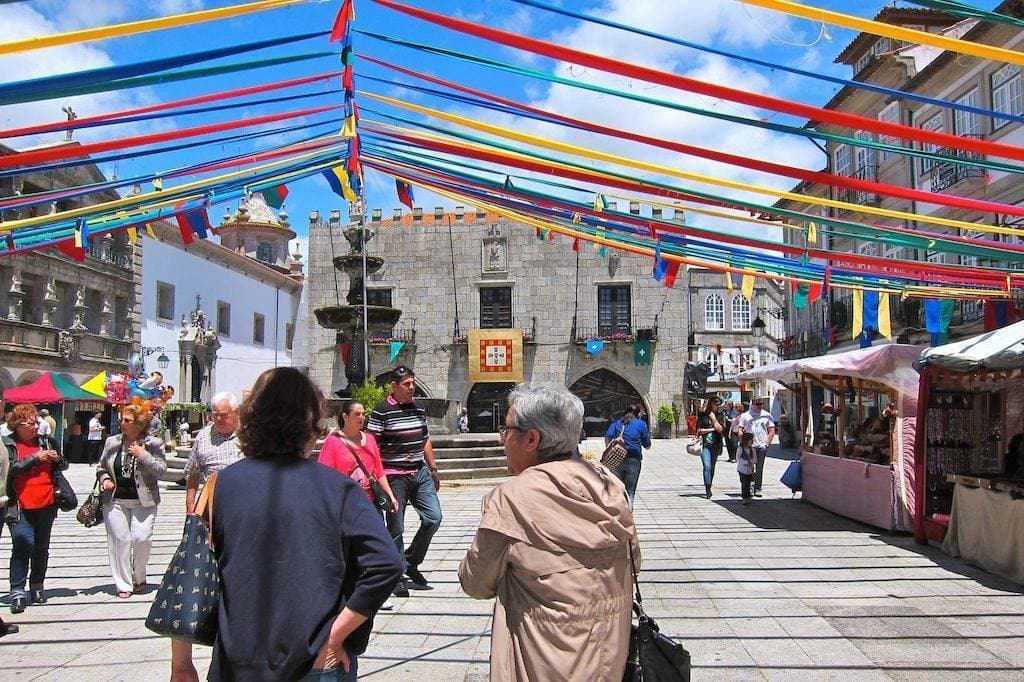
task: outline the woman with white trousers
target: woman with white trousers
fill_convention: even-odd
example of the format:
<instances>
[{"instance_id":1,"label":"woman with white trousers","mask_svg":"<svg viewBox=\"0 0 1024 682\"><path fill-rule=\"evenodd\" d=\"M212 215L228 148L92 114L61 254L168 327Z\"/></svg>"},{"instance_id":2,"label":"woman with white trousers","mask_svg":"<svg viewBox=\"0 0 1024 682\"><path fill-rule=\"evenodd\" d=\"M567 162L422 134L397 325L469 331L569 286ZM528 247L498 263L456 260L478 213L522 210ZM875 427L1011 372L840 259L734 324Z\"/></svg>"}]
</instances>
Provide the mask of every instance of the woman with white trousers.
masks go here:
<instances>
[{"instance_id":1,"label":"woman with white trousers","mask_svg":"<svg viewBox=\"0 0 1024 682\"><path fill-rule=\"evenodd\" d=\"M152 415L138 405L127 405L121 408L120 424L122 433L107 438L98 467L98 477L104 497L104 520L107 532L109 560L118 598L126 599L146 588L146 571L151 548L153 528L160 499L158 484L160 476L166 469L166 462L161 441L147 435Z\"/></svg>"}]
</instances>

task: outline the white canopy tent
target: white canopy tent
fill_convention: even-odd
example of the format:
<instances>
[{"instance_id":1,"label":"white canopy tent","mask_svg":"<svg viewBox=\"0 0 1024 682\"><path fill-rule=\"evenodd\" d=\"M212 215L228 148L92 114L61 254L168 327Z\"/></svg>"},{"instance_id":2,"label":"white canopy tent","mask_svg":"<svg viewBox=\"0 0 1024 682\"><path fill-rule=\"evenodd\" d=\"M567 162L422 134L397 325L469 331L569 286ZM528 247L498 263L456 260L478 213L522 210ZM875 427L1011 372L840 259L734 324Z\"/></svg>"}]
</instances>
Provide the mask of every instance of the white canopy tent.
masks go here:
<instances>
[{"instance_id":1,"label":"white canopy tent","mask_svg":"<svg viewBox=\"0 0 1024 682\"><path fill-rule=\"evenodd\" d=\"M1024 368L1024 320L1003 328L961 341L927 349L921 355L918 366L931 365L958 372L969 372L983 370L1008 370Z\"/></svg>"}]
</instances>

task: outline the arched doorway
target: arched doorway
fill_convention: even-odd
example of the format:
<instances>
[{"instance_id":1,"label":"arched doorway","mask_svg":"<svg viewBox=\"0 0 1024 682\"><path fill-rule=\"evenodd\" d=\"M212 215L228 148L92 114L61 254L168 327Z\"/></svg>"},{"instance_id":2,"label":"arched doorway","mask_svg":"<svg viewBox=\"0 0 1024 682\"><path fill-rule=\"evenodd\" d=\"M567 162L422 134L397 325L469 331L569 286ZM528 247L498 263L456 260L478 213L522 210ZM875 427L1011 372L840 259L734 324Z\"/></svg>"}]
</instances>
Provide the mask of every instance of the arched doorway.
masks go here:
<instances>
[{"instance_id":1,"label":"arched doorway","mask_svg":"<svg viewBox=\"0 0 1024 682\"><path fill-rule=\"evenodd\" d=\"M470 433L495 433L503 423L508 409L508 396L516 383L476 383L472 388L467 399L466 406L468 413Z\"/></svg>"},{"instance_id":2,"label":"arched doorway","mask_svg":"<svg viewBox=\"0 0 1024 682\"><path fill-rule=\"evenodd\" d=\"M626 380L608 369L598 369L580 378L570 386L570 391L582 400L585 408L584 421L584 429L588 437L596 437L603 436L610 422L628 406L635 403L644 404L642 397Z\"/></svg>"}]
</instances>

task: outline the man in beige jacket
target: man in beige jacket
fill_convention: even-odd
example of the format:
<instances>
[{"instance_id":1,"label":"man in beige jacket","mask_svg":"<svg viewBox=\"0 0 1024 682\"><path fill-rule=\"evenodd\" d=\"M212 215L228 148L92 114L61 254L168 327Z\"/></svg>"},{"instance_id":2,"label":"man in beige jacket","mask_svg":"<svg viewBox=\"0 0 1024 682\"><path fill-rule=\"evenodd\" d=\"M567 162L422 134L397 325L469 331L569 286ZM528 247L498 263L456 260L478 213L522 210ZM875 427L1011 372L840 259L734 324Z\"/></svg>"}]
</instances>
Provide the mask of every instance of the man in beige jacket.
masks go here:
<instances>
[{"instance_id":1,"label":"man in beige jacket","mask_svg":"<svg viewBox=\"0 0 1024 682\"><path fill-rule=\"evenodd\" d=\"M582 424L583 404L566 389L520 385L510 395L510 407L501 433L512 479L485 496L481 525L458 574L467 595L481 599L496 598L492 628L490 667L492 680L622 680L628 652L632 601L631 550L639 567L640 555L632 513L621 481L603 466L583 461L574 455Z\"/></svg>"}]
</instances>

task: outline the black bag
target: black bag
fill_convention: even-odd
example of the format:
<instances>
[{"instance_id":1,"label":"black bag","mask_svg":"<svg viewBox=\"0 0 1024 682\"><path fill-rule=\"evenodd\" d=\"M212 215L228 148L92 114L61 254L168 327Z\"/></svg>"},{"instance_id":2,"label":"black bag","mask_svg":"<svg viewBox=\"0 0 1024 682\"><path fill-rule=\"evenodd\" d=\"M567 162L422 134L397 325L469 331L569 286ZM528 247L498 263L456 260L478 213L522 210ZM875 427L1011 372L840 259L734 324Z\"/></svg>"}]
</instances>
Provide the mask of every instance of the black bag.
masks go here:
<instances>
[{"instance_id":1,"label":"black bag","mask_svg":"<svg viewBox=\"0 0 1024 682\"><path fill-rule=\"evenodd\" d=\"M213 548L212 533L213 498L217 473L208 480L201 494L194 512L186 517L182 540L168 567L157 592L145 623L146 627L157 634L212 647L217 636L220 589L219 571Z\"/></svg>"},{"instance_id":2,"label":"black bag","mask_svg":"<svg viewBox=\"0 0 1024 682\"><path fill-rule=\"evenodd\" d=\"M339 437L339 439L352 454L358 466L367 478L370 483L370 489L373 496L372 502L377 509L384 512L389 512L392 508L391 499L383 487L368 471L362 463L356 451L343 439Z\"/></svg>"},{"instance_id":3,"label":"black bag","mask_svg":"<svg viewBox=\"0 0 1024 682\"><path fill-rule=\"evenodd\" d=\"M103 522L103 514L99 481L97 480L91 492L78 510L76 517L78 522L82 524L87 528L96 526Z\"/></svg>"},{"instance_id":4,"label":"black bag","mask_svg":"<svg viewBox=\"0 0 1024 682\"><path fill-rule=\"evenodd\" d=\"M52 473L54 484L54 488L55 500L60 511L67 512L74 510L78 507L78 499L72 487L61 471L54 469Z\"/></svg>"},{"instance_id":5,"label":"black bag","mask_svg":"<svg viewBox=\"0 0 1024 682\"><path fill-rule=\"evenodd\" d=\"M689 682L691 664L689 652L680 644L660 633L657 623L644 612L637 573L630 544L630 562L634 580L635 597L634 610L638 617L638 623L632 626L631 630L627 662L623 677L624 682Z\"/></svg>"}]
</instances>

